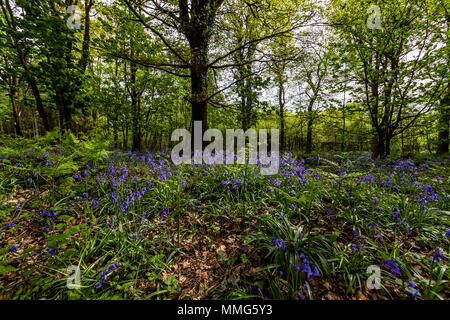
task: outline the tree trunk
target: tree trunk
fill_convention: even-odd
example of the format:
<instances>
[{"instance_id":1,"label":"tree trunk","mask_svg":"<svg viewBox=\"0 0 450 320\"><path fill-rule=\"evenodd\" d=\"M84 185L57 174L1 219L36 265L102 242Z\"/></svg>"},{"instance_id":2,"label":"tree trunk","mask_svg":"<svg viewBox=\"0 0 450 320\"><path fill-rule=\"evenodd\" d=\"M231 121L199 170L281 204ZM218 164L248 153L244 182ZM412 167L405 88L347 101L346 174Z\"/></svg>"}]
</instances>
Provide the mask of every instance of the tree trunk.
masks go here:
<instances>
[{"instance_id":1,"label":"tree trunk","mask_svg":"<svg viewBox=\"0 0 450 320\"><path fill-rule=\"evenodd\" d=\"M81 57L78 63L79 68L82 74L85 74L86 69L89 61L90 53L90 12L94 3L93 0L85 0L85 13L84 30L83 37L82 52Z\"/></svg>"},{"instance_id":2,"label":"tree trunk","mask_svg":"<svg viewBox=\"0 0 450 320\"><path fill-rule=\"evenodd\" d=\"M20 117L20 111L17 105L16 100L16 99L18 95L18 88L17 90L18 84L18 79L17 77L13 77L13 85L14 86L10 87L9 94L12 106L12 109L15 122L15 130L17 135L22 136L23 136L23 134Z\"/></svg>"},{"instance_id":3,"label":"tree trunk","mask_svg":"<svg viewBox=\"0 0 450 320\"><path fill-rule=\"evenodd\" d=\"M114 143L114 147L117 148L119 147L118 137L118 133L117 126L116 124L113 124L113 129Z\"/></svg>"},{"instance_id":4,"label":"tree trunk","mask_svg":"<svg viewBox=\"0 0 450 320\"><path fill-rule=\"evenodd\" d=\"M203 49L195 48L193 50L193 65L191 68L191 99L192 117L191 121L192 125L191 128L192 132L191 136L192 140L192 146L194 146L194 121L202 121L202 138L204 132L208 129L207 116L208 79L207 56L207 43L202 43Z\"/></svg>"},{"instance_id":5,"label":"tree trunk","mask_svg":"<svg viewBox=\"0 0 450 320\"><path fill-rule=\"evenodd\" d=\"M241 96L241 100L242 124L242 128L245 132L249 127L249 124L250 122L248 109L247 104L247 99L245 95L243 95Z\"/></svg>"},{"instance_id":6,"label":"tree trunk","mask_svg":"<svg viewBox=\"0 0 450 320\"><path fill-rule=\"evenodd\" d=\"M280 121L280 153L284 152L285 148L285 129L284 108L285 103L284 90L284 85L282 81L279 81L279 97L278 95L279 101Z\"/></svg>"},{"instance_id":7,"label":"tree trunk","mask_svg":"<svg viewBox=\"0 0 450 320\"><path fill-rule=\"evenodd\" d=\"M307 128L306 147L306 153L311 153L312 149L312 129L313 121L312 108L312 104L311 102L308 106L308 117Z\"/></svg>"},{"instance_id":8,"label":"tree trunk","mask_svg":"<svg viewBox=\"0 0 450 320\"><path fill-rule=\"evenodd\" d=\"M442 100L441 99L440 111L439 128L438 139L437 155L443 155L449 153L449 144L450 106L450 81L448 78L447 89ZM447 11L446 17L447 27L447 36L449 29L449 23L450 17ZM447 66L450 61L450 50L447 51ZM448 49L448 41L447 43L447 49Z\"/></svg>"},{"instance_id":9,"label":"tree trunk","mask_svg":"<svg viewBox=\"0 0 450 320\"><path fill-rule=\"evenodd\" d=\"M385 156L389 156L390 155L390 151L391 141L392 137L390 135L386 135L385 140Z\"/></svg>"},{"instance_id":10,"label":"tree trunk","mask_svg":"<svg viewBox=\"0 0 450 320\"><path fill-rule=\"evenodd\" d=\"M377 141L374 156L373 154L373 158L377 158L384 159L385 157L385 150L386 144L384 132L377 132Z\"/></svg>"},{"instance_id":11,"label":"tree trunk","mask_svg":"<svg viewBox=\"0 0 450 320\"><path fill-rule=\"evenodd\" d=\"M42 120L45 131L51 131L52 129L49 122L47 115L44 109L43 103L40 95L40 91L38 87L37 82L32 75L29 76L33 79L30 80L30 84L34 98L35 98L36 105L38 112L39 115Z\"/></svg>"},{"instance_id":12,"label":"tree trunk","mask_svg":"<svg viewBox=\"0 0 450 320\"><path fill-rule=\"evenodd\" d=\"M440 130L438 134L439 143L438 145L436 154L439 155L449 154L449 132L450 114L448 106L446 111L445 109L445 114L441 115L440 124L439 122L440 128Z\"/></svg>"},{"instance_id":13,"label":"tree trunk","mask_svg":"<svg viewBox=\"0 0 450 320\"><path fill-rule=\"evenodd\" d=\"M140 119L140 111L139 94L136 89L136 79L137 67L135 63L131 61L130 66L130 80L131 86L130 90L131 100L132 125L132 151L141 151L141 140L139 127ZM133 57L133 51L132 54Z\"/></svg>"},{"instance_id":14,"label":"tree trunk","mask_svg":"<svg viewBox=\"0 0 450 320\"><path fill-rule=\"evenodd\" d=\"M439 126L438 141L438 145L436 154L439 155L449 154L449 142L450 108L450 85L448 85L448 89L445 97L441 100L440 113Z\"/></svg>"},{"instance_id":15,"label":"tree trunk","mask_svg":"<svg viewBox=\"0 0 450 320\"><path fill-rule=\"evenodd\" d=\"M68 132L70 130L71 126L71 116L67 104L62 96L61 91L57 83L54 83L53 85L55 92L56 97L55 100L59 113L59 123L60 127L64 132Z\"/></svg>"},{"instance_id":16,"label":"tree trunk","mask_svg":"<svg viewBox=\"0 0 450 320\"><path fill-rule=\"evenodd\" d=\"M345 152L346 148L346 139L345 135L346 125L345 110L345 106L344 104L342 111L342 134L341 151L344 152Z\"/></svg>"},{"instance_id":17,"label":"tree trunk","mask_svg":"<svg viewBox=\"0 0 450 320\"><path fill-rule=\"evenodd\" d=\"M190 99L192 114L191 118L192 142L192 146L194 146L194 121L202 121L202 136L208 127L207 110L208 88L209 49L209 42L213 34L213 28L218 8L222 5L223 0L211 1L192 1L188 6L188 1L179 0L180 17L182 24L182 31L188 40L190 49L190 65L191 87L191 95ZM207 145L204 141L203 147Z\"/></svg>"}]
</instances>

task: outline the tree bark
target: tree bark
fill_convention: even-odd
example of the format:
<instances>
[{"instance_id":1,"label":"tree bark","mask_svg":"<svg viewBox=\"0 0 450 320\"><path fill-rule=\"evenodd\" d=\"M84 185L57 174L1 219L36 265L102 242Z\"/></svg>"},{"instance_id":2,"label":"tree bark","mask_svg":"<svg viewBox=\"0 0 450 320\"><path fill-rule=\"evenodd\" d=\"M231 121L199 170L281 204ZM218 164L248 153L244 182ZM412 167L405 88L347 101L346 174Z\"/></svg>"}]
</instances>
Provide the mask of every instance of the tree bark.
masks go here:
<instances>
[{"instance_id":1,"label":"tree bark","mask_svg":"<svg viewBox=\"0 0 450 320\"><path fill-rule=\"evenodd\" d=\"M132 125L132 151L141 151L141 147L140 124L140 111L139 94L136 89L136 78L137 68L135 63L131 61L130 66L130 80L131 86L130 90L131 100Z\"/></svg>"},{"instance_id":2,"label":"tree bark","mask_svg":"<svg viewBox=\"0 0 450 320\"><path fill-rule=\"evenodd\" d=\"M23 133L20 116L20 111L17 105L16 100L16 99L18 95L18 77L12 77L12 86L10 86L9 93L10 99L11 101L13 114L15 122L15 130L17 135L23 137Z\"/></svg>"},{"instance_id":3,"label":"tree bark","mask_svg":"<svg viewBox=\"0 0 450 320\"><path fill-rule=\"evenodd\" d=\"M280 153L284 152L285 148L285 127L284 108L285 104L284 87L283 81L279 81L279 96L278 94L279 102L280 122Z\"/></svg>"},{"instance_id":4,"label":"tree bark","mask_svg":"<svg viewBox=\"0 0 450 320\"><path fill-rule=\"evenodd\" d=\"M439 140L436 154L439 155L449 154L449 140L450 108L450 102L449 95L448 93L446 99L442 100L443 106L440 107L445 110L441 110L441 115L439 121L439 127L440 129L438 135Z\"/></svg>"},{"instance_id":5,"label":"tree bark","mask_svg":"<svg viewBox=\"0 0 450 320\"><path fill-rule=\"evenodd\" d=\"M20 118L20 111L18 105L17 107L16 99L18 95L19 80L18 76L14 75L13 75L9 77L5 77L5 79L8 84L9 90L8 88L8 93L11 101L14 120L15 120L15 131L17 135L22 136L23 136L22 128ZM9 62L8 58L6 54L3 55L4 58L5 66L8 70L9 66Z\"/></svg>"},{"instance_id":6,"label":"tree bark","mask_svg":"<svg viewBox=\"0 0 450 320\"><path fill-rule=\"evenodd\" d=\"M385 157L390 155L391 143L392 137L390 135L386 135L385 140Z\"/></svg>"},{"instance_id":7,"label":"tree bark","mask_svg":"<svg viewBox=\"0 0 450 320\"><path fill-rule=\"evenodd\" d=\"M384 132L378 131L377 134L377 142L375 152L373 156L373 158L377 158L384 159L385 157L385 149L386 145L385 136Z\"/></svg>"},{"instance_id":8,"label":"tree bark","mask_svg":"<svg viewBox=\"0 0 450 320\"><path fill-rule=\"evenodd\" d=\"M440 117L439 122L438 145L436 154L440 155L449 154L449 137L450 127L449 129L450 121L450 78L447 81L447 90L440 104ZM447 11L446 13L447 35L449 31L449 23L450 17ZM450 51L448 48L448 40L447 42L447 66L450 62Z\"/></svg>"},{"instance_id":9,"label":"tree bark","mask_svg":"<svg viewBox=\"0 0 450 320\"><path fill-rule=\"evenodd\" d=\"M306 147L306 153L311 153L312 149L312 130L313 120L312 109L313 101L312 103L310 102L308 106L308 117L307 128Z\"/></svg>"},{"instance_id":10,"label":"tree bark","mask_svg":"<svg viewBox=\"0 0 450 320\"><path fill-rule=\"evenodd\" d=\"M191 137L192 141L192 146L194 146L194 121L202 121L202 138L204 132L208 129L207 116L207 109L208 87L208 66L207 68L208 60L208 40L200 36L195 40L197 41L191 43L192 51L192 66L190 70L191 80L191 101L192 117L191 121L192 125L191 129L192 131Z\"/></svg>"}]
</instances>

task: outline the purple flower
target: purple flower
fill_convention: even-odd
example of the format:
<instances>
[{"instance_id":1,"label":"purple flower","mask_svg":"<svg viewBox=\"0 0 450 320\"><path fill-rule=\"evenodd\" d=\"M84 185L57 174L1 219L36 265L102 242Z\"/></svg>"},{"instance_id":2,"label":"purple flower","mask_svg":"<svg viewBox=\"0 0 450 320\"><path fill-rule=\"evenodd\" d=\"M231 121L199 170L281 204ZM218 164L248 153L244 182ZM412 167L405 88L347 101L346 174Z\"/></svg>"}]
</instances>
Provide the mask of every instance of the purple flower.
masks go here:
<instances>
[{"instance_id":1,"label":"purple flower","mask_svg":"<svg viewBox=\"0 0 450 320\"><path fill-rule=\"evenodd\" d=\"M299 234L296 240L297 246L301 240L302 239L301 234Z\"/></svg>"},{"instance_id":2,"label":"purple flower","mask_svg":"<svg viewBox=\"0 0 450 320\"><path fill-rule=\"evenodd\" d=\"M319 271L317 267L315 266L314 265L312 269L310 263L305 263L294 266L292 268L298 272L303 273L307 275L307 279L311 281L312 279L313 281L314 277L319 277L321 276Z\"/></svg>"},{"instance_id":3,"label":"purple flower","mask_svg":"<svg viewBox=\"0 0 450 320\"><path fill-rule=\"evenodd\" d=\"M57 220L59 219L56 217L54 209L50 209L47 213L44 209L42 209L40 210L41 214L54 221Z\"/></svg>"},{"instance_id":4,"label":"purple flower","mask_svg":"<svg viewBox=\"0 0 450 320\"><path fill-rule=\"evenodd\" d=\"M131 237L132 240L137 240L138 238L138 233L136 232L134 232Z\"/></svg>"},{"instance_id":5,"label":"purple flower","mask_svg":"<svg viewBox=\"0 0 450 320\"><path fill-rule=\"evenodd\" d=\"M416 300L418 299L418 295L420 294L420 290L418 289L411 288L404 290L415 298L413 299Z\"/></svg>"},{"instance_id":6,"label":"purple flower","mask_svg":"<svg viewBox=\"0 0 450 320\"><path fill-rule=\"evenodd\" d=\"M313 272L313 276L316 277L321 277L321 275L317 267L315 266L314 265Z\"/></svg>"},{"instance_id":7,"label":"purple flower","mask_svg":"<svg viewBox=\"0 0 450 320\"><path fill-rule=\"evenodd\" d=\"M101 288L103 284L106 280L108 275L118 268L120 266L119 262L108 266L106 271L100 273L100 278L97 284L96 289L97 289Z\"/></svg>"},{"instance_id":8,"label":"purple flower","mask_svg":"<svg viewBox=\"0 0 450 320\"><path fill-rule=\"evenodd\" d=\"M96 200L92 200L91 202L93 207L96 208L100 207L99 206L99 202Z\"/></svg>"},{"instance_id":9,"label":"purple flower","mask_svg":"<svg viewBox=\"0 0 450 320\"><path fill-rule=\"evenodd\" d=\"M434 257L427 262L430 264L431 264L435 262L440 263L442 258L443 261L448 261L448 258L440 252L440 247L437 247L433 256Z\"/></svg>"},{"instance_id":10,"label":"purple flower","mask_svg":"<svg viewBox=\"0 0 450 320\"><path fill-rule=\"evenodd\" d=\"M371 229L373 229L377 227L378 225L376 223L372 222L368 224L365 226Z\"/></svg>"},{"instance_id":11,"label":"purple flower","mask_svg":"<svg viewBox=\"0 0 450 320\"><path fill-rule=\"evenodd\" d=\"M169 209L167 208L163 208L162 212L160 213L161 221L163 220L164 216L165 215L169 213Z\"/></svg>"},{"instance_id":12,"label":"purple flower","mask_svg":"<svg viewBox=\"0 0 450 320\"><path fill-rule=\"evenodd\" d=\"M16 253L18 251L18 247L17 244L13 244L11 248L7 250L9 251L6 252L11 253Z\"/></svg>"},{"instance_id":13,"label":"purple flower","mask_svg":"<svg viewBox=\"0 0 450 320\"><path fill-rule=\"evenodd\" d=\"M419 293L420 295L420 291L417 287L417 285L412 282L408 280L409 288L408 288L405 290L406 292L414 297L414 300L417 300Z\"/></svg>"},{"instance_id":14,"label":"purple flower","mask_svg":"<svg viewBox=\"0 0 450 320\"><path fill-rule=\"evenodd\" d=\"M39 250L34 252L30 255L33 257L37 256L40 252Z\"/></svg>"},{"instance_id":15,"label":"purple flower","mask_svg":"<svg viewBox=\"0 0 450 320\"><path fill-rule=\"evenodd\" d=\"M264 299L264 296L260 288L258 288L257 291L258 291L258 295L263 299Z\"/></svg>"},{"instance_id":16,"label":"purple flower","mask_svg":"<svg viewBox=\"0 0 450 320\"><path fill-rule=\"evenodd\" d=\"M58 254L58 250L55 248L46 248L46 251L51 255L49 256L53 256Z\"/></svg>"},{"instance_id":17,"label":"purple flower","mask_svg":"<svg viewBox=\"0 0 450 320\"><path fill-rule=\"evenodd\" d=\"M356 252L361 252L365 250L360 248L356 245L356 244L352 244L351 246L352 250Z\"/></svg>"},{"instance_id":18,"label":"purple flower","mask_svg":"<svg viewBox=\"0 0 450 320\"><path fill-rule=\"evenodd\" d=\"M286 247L285 244L285 243L283 239L279 239L277 234L275 237L271 239L270 243L273 245L277 246L278 248L282 248L284 251Z\"/></svg>"},{"instance_id":19,"label":"purple flower","mask_svg":"<svg viewBox=\"0 0 450 320\"><path fill-rule=\"evenodd\" d=\"M394 260L384 260L382 265L390 269L391 273L395 275L401 275L401 272L399 267L396 261Z\"/></svg>"}]
</instances>

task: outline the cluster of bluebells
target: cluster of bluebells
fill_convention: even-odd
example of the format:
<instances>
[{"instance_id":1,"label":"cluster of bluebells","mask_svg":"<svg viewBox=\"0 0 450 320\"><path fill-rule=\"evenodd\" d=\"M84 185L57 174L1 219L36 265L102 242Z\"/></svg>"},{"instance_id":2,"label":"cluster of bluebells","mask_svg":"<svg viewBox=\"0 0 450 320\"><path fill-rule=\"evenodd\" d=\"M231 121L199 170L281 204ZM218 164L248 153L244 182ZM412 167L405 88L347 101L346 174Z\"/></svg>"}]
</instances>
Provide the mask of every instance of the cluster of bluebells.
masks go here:
<instances>
[{"instance_id":1,"label":"cluster of bluebells","mask_svg":"<svg viewBox=\"0 0 450 320\"><path fill-rule=\"evenodd\" d=\"M300 273L301 273L305 274L308 280L311 281L316 277L321 277L321 275L317 267L310 262L308 258L304 253L300 253L300 256L301 262L299 265L295 265L294 264L293 269Z\"/></svg>"},{"instance_id":2,"label":"cluster of bluebells","mask_svg":"<svg viewBox=\"0 0 450 320\"><path fill-rule=\"evenodd\" d=\"M390 269L391 273L395 275L400 276L401 274L400 268L395 260L386 260L388 259L384 260L382 265Z\"/></svg>"},{"instance_id":3,"label":"cluster of bluebells","mask_svg":"<svg viewBox=\"0 0 450 320\"><path fill-rule=\"evenodd\" d=\"M279 238L277 234L275 237L271 239L270 244L271 244L277 247L278 248L282 248L280 249L284 250L286 249L286 245L284 240Z\"/></svg>"},{"instance_id":4,"label":"cluster of bluebells","mask_svg":"<svg viewBox=\"0 0 450 320\"><path fill-rule=\"evenodd\" d=\"M92 206L94 208L98 208L99 206L99 201L97 200L93 200L95 199L91 200Z\"/></svg>"},{"instance_id":5,"label":"cluster of bluebells","mask_svg":"<svg viewBox=\"0 0 450 320\"><path fill-rule=\"evenodd\" d=\"M163 221L165 215L169 213L169 209L167 208L163 208L163 209L160 213L160 220Z\"/></svg>"},{"instance_id":6,"label":"cluster of bluebells","mask_svg":"<svg viewBox=\"0 0 450 320\"><path fill-rule=\"evenodd\" d=\"M301 291L298 292L298 295L300 299L304 300L306 297L307 292L308 294L308 288L306 284L303 284L301 288Z\"/></svg>"},{"instance_id":7,"label":"cluster of bluebells","mask_svg":"<svg viewBox=\"0 0 450 320\"><path fill-rule=\"evenodd\" d=\"M417 300L419 295L420 295L420 291L417 286L417 285L413 283L414 282L408 280L409 288L408 287L405 291L409 294L415 299L413 300Z\"/></svg>"},{"instance_id":8,"label":"cluster of bluebells","mask_svg":"<svg viewBox=\"0 0 450 320\"><path fill-rule=\"evenodd\" d=\"M58 249L54 248L46 248L46 251L50 254L48 255L53 256L58 255Z\"/></svg>"},{"instance_id":9,"label":"cluster of bluebells","mask_svg":"<svg viewBox=\"0 0 450 320\"><path fill-rule=\"evenodd\" d=\"M139 237L138 233L136 232L135 232L131 235L130 240L132 241L136 241Z\"/></svg>"},{"instance_id":10,"label":"cluster of bluebells","mask_svg":"<svg viewBox=\"0 0 450 320\"><path fill-rule=\"evenodd\" d=\"M120 265L119 263L115 263L108 266L106 271L100 273L100 278L97 284L96 289L97 289L101 288L103 284L107 279L108 275L118 268Z\"/></svg>"},{"instance_id":11,"label":"cluster of bluebells","mask_svg":"<svg viewBox=\"0 0 450 320\"><path fill-rule=\"evenodd\" d=\"M57 215L56 217L55 213L54 209L47 210L49 211L47 212L43 209L41 209L40 212L43 216L53 221L54 221L58 220Z\"/></svg>"},{"instance_id":12,"label":"cluster of bluebells","mask_svg":"<svg viewBox=\"0 0 450 320\"><path fill-rule=\"evenodd\" d=\"M394 215L394 219L396 222L398 226L400 226L404 225L410 234L412 231L412 230L409 225L406 217L400 220L400 210L395 208L393 205L391 208L393 211Z\"/></svg>"},{"instance_id":13,"label":"cluster of bluebells","mask_svg":"<svg viewBox=\"0 0 450 320\"><path fill-rule=\"evenodd\" d=\"M9 248L7 252L10 253L17 253L18 249L18 245L16 244L14 244L10 247L12 248Z\"/></svg>"},{"instance_id":14,"label":"cluster of bluebells","mask_svg":"<svg viewBox=\"0 0 450 320\"><path fill-rule=\"evenodd\" d=\"M440 248L438 247L437 247L434 254L433 255L432 259L429 259L428 264L430 264L430 265L436 262L437 263L439 264L441 261L442 258L442 261L447 261L449 260L445 255L440 252Z\"/></svg>"},{"instance_id":15,"label":"cluster of bluebells","mask_svg":"<svg viewBox=\"0 0 450 320\"><path fill-rule=\"evenodd\" d=\"M428 211L429 209L428 205L433 202L437 202L441 201L441 199L438 192L434 191L432 186L429 184L422 184L420 183L416 185L420 187L423 187L423 190L417 195L415 195L416 199L421 207L424 213ZM446 200L448 201L448 197Z\"/></svg>"},{"instance_id":16,"label":"cluster of bluebells","mask_svg":"<svg viewBox=\"0 0 450 320\"><path fill-rule=\"evenodd\" d=\"M221 185L224 186L224 187L226 191L239 190L243 184L243 179L241 178L242 180L236 178L230 177L227 178L229 179L223 180L221 181Z\"/></svg>"},{"instance_id":17,"label":"cluster of bluebells","mask_svg":"<svg viewBox=\"0 0 450 320\"><path fill-rule=\"evenodd\" d=\"M351 244L351 246L352 250L359 253L363 251L365 250L359 247L359 246L355 244Z\"/></svg>"},{"instance_id":18,"label":"cluster of bluebells","mask_svg":"<svg viewBox=\"0 0 450 320\"><path fill-rule=\"evenodd\" d=\"M154 157L160 154L164 157L165 153L133 153L127 151L123 152L115 152L110 156L113 160L108 162L108 167L104 170L93 170L97 167L86 165L85 169L80 172L73 175L75 182L80 183L94 178L99 183L104 184L112 189L109 195L112 204L123 216L127 216L128 212L134 209L136 204L141 201L146 193L150 190L153 185L152 180L146 180L144 185L138 185L139 180L137 171L128 168L126 164L137 165L148 173L148 175L161 181L165 181L175 176L175 166L173 166L163 158L157 159ZM82 196L76 200L79 202L90 202L93 208L99 208L101 203L96 199L89 199L89 194L85 191ZM108 214L112 208L106 204L105 209ZM187 186L186 181L182 181L182 189ZM160 213L162 219L163 219L167 209ZM107 226L112 229L112 225L108 222Z\"/></svg>"}]
</instances>

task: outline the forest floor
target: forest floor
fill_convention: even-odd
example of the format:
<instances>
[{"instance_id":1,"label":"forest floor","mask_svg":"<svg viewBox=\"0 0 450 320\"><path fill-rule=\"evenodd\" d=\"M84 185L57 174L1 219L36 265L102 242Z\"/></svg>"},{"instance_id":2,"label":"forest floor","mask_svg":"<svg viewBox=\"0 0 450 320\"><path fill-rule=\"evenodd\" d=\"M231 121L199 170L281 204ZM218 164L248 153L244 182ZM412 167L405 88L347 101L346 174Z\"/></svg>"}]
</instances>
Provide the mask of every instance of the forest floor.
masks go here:
<instances>
[{"instance_id":1,"label":"forest floor","mask_svg":"<svg viewBox=\"0 0 450 320\"><path fill-rule=\"evenodd\" d=\"M70 135L62 138L49 136L38 141L6 140L0 147L0 299L331 299L450 299L448 259L450 244L449 193L450 181L448 159L436 159L432 156L410 159L373 160L368 154L332 154L310 155L287 153L281 157L279 174L270 176L261 175L259 166L229 165L174 165L166 152L108 151L104 141L80 141Z\"/></svg>"}]
</instances>

